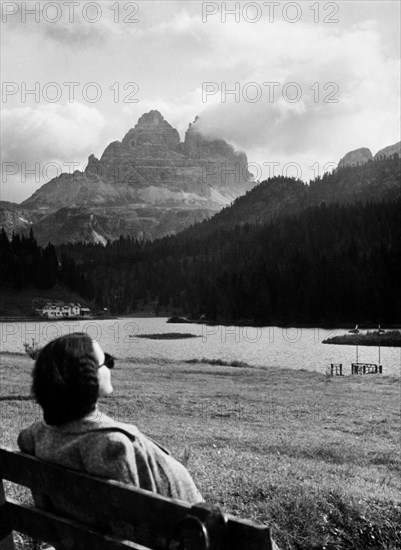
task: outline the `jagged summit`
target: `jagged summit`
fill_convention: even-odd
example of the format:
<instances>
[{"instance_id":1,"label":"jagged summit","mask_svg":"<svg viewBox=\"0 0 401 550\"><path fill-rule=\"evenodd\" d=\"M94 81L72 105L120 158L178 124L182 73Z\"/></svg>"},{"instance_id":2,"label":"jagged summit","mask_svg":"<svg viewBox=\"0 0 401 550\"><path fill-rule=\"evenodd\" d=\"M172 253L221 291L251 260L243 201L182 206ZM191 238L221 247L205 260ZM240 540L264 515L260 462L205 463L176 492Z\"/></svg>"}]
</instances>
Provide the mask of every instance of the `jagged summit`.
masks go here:
<instances>
[{"instance_id":1,"label":"jagged summit","mask_svg":"<svg viewBox=\"0 0 401 550\"><path fill-rule=\"evenodd\" d=\"M172 127L164 118L158 110L152 110L151 111L142 115L138 121L134 128L130 129L121 142L130 148L145 145L166 145L169 149L176 150L180 143L180 138L177 130Z\"/></svg>"},{"instance_id":2,"label":"jagged summit","mask_svg":"<svg viewBox=\"0 0 401 550\"><path fill-rule=\"evenodd\" d=\"M234 162L238 162L245 171L243 177L249 182L253 181L252 175L248 171L246 167L247 163L247 157L245 153L241 151L236 151L234 147L223 139L219 138L207 137L202 133L201 126L201 118L196 116L193 123L190 123L186 132L182 149L186 155L193 159L206 159L212 155L220 156L222 163L226 157Z\"/></svg>"},{"instance_id":3,"label":"jagged summit","mask_svg":"<svg viewBox=\"0 0 401 550\"><path fill-rule=\"evenodd\" d=\"M140 117L135 127L130 129L121 141L115 141L107 145L99 161L92 153L88 159L88 164L83 172L77 171L72 174L63 174L47 183L21 204L25 207L56 209L67 205L75 207L101 205L108 206L123 204L187 203L189 200L217 210L251 188L253 180L247 169L247 158L245 153L235 151L234 147L221 139L208 139L201 134L197 126L198 117L190 124L182 144L177 130L156 110L151 110Z\"/></svg>"},{"instance_id":4,"label":"jagged summit","mask_svg":"<svg viewBox=\"0 0 401 550\"><path fill-rule=\"evenodd\" d=\"M164 123L171 127L158 110L152 110L147 113L145 113L139 118L137 123L135 127L137 128L143 126L151 127L155 127L160 125Z\"/></svg>"},{"instance_id":5,"label":"jagged summit","mask_svg":"<svg viewBox=\"0 0 401 550\"><path fill-rule=\"evenodd\" d=\"M196 115L196 116L193 122L188 124L188 130L192 129L192 131L198 131L200 130L199 126L200 116Z\"/></svg>"},{"instance_id":6,"label":"jagged summit","mask_svg":"<svg viewBox=\"0 0 401 550\"><path fill-rule=\"evenodd\" d=\"M88 241L89 227L93 228L94 234L109 238L115 238L122 234L139 235L150 238L176 232L195 221L199 221L213 214L253 187L254 183L252 175L248 172L246 154L235 150L233 146L221 139L208 139L199 132L198 117L189 126L182 143L177 130L156 109L143 114L123 138L107 145L100 159L91 153L86 169L69 174L64 173L48 182L22 203L22 207L33 213L38 213L36 227L38 238L61 242L67 241L73 225L75 229L71 238L77 239L82 226L82 238ZM63 211L61 217L54 214L66 205L75 210L70 213Z\"/></svg>"}]
</instances>

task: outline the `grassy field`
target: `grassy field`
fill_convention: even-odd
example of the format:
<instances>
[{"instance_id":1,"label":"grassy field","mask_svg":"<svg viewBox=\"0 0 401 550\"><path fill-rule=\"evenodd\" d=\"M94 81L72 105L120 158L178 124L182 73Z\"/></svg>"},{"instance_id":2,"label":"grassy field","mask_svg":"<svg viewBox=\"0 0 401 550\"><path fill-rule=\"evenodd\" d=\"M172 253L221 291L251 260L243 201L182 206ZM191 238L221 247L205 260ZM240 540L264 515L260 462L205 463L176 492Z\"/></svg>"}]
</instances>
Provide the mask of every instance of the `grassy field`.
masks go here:
<instances>
[{"instance_id":1,"label":"grassy field","mask_svg":"<svg viewBox=\"0 0 401 550\"><path fill-rule=\"evenodd\" d=\"M254 368L240 364L235 367L209 364L151 363L120 361L113 372L115 394L101 402L101 409L118 420L134 423L144 432L170 449L175 456L185 462L206 499L239 516L271 524L274 539L282 550L401 549L400 379L373 375L329 378L318 373L301 370ZM0 355L0 411L1 427L0 444L15 447L19 430L41 416L39 408L29 398L31 361L27 356ZM26 542L21 548L31 548Z\"/></svg>"}]
</instances>

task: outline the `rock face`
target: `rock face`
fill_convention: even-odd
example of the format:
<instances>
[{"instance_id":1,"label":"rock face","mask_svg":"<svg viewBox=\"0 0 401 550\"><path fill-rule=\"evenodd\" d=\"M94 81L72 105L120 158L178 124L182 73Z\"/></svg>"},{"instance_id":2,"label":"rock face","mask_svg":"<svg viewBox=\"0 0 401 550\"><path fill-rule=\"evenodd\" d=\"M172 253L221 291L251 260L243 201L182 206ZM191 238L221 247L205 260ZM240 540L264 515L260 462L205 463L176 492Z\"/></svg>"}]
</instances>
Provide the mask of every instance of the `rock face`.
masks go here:
<instances>
[{"instance_id":1,"label":"rock face","mask_svg":"<svg viewBox=\"0 0 401 550\"><path fill-rule=\"evenodd\" d=\"M226 205L239 195L244 193L253 186L253 179L247 168L247 156L243 153L239 153L223 140L208 141L200 135L196 128L196 123L190 125L185 137L185 141L181 143L178 133L162 116L158 111L152 111L140 117L136 126L127 133L121 141L116 141L108 145L99 160L91 154L84 172L76 171L72 174L62 174L44 185L21 205L26 208L47 208L51 210L63 207L67 204L72 207L93 206L111 206L133 204L196 204L213 209ZM215 191L219 191L221 196L216 196Z\"/></svg>"},{"instance_id":2,"label":"rock face","mask_svg":"<svg viewBox=\"0 0 401 550\"><path fill-rule=\"evenodd\" d=\"M17 233L28 233L34 222L40 218L40 215L38 215L34 212L21 208L21 206L17 204L4 201L0 201L0 228L3 227L7 233L11 235L13 231Z\"/></svg>"},{"instance_id":3,"label":"rock face","mask_svg":"<svg viewBox=\"0 0 401 550\"><path fill-rule=\"evenodd\" d=\"M193 222L202 220L216 212L256 185L247 168L247 158L245 153L235 151L233 147L223 140L209 140L202 136L198 130L197 119L190 125L182 143L177 131L163 117L158 111L151 111L141 116L134 128L128 131L122 140L113 142L106 147L100 159L90 154L85 171L76 171L72 174L64 173L45 184L20 205L25 211L39 213L41 220L32 227L40 242L60 242L75 240L96 240L118 238L120 234L129 234L136 237L154 238L180 230ZM62 208L61 218L55 214Z\"/></svg>"},{"instance_id":4,"label":"rock face","mask_svg":"<svg viewBox=\"0 0 401 550\"><path fill-rule=\"evenodd\" d=\"M161 147L167 147L167 149L174 151L178 150L180 143L180 138L177 130L172 127L157 110L153 110L140 117L136 126L127 133L123 140L123 144L127 146L133 151L138 151L138 147L142 146L153 145Z\"/></svg>"},{"instance_id":5,"label":"rock face","mask_svg":"<svg viewBox=\"0 0 401 550\"><path fill-rule=\"evenodd\" d=\"M145 206L141 207L129 205L127 206L95 207L68 207L60 209L43 217L32 226L34 231L35 237L39 243L44 244L51 242L56 245L64 243L81 241L106 244L107 240L117 239L121 235L130 235L140 239L147 238L158 238L168 234L173 234L184 229L193 223L202 221L210 216L210 209L190 208L151 206Z\"/></svg>"},{"instance_id":6,"label":"rock face","mask_svg":"<svg viewBox=\"0 0 401 550\"><path fill-rule=\"evenodd\" d=\"M397 155L401 156L401 140L400 142L382 149L377 152L374 157L374 160L377 160L381 158L387 158L392 156L395 154L399 154Z\"/></svg>"},{"instance_id":7,"label":"rock face","mask_svg":"<svg viewBox=\"0 0 401 550\"><path fill-rule=\"evenodd\" d=\"M339 161L338 168L342 168L348 166L355 166L364 164L373 158L371 151L367 148L360 148L353 151L349 152Z\"/></svg>"}]
</instances>

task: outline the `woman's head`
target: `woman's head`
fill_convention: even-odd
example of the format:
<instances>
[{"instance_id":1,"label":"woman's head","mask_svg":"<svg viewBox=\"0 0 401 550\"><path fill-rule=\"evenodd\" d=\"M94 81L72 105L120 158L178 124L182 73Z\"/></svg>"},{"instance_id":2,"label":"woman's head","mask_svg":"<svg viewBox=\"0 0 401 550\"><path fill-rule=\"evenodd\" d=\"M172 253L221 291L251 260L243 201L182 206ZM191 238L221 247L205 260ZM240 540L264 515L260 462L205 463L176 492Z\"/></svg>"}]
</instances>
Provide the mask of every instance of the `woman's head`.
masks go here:
<instances>
[{"instance_id":1,"label":"woman's head","mask_svg":"<svg viewBox=\"0 0 401 550\"><path fill-rule=\"evenodd\" d=\"M86 333L74 333L69 335L62 336L48 343L41 351L36 361L32 374L33 378L32 391L37 401L43 410L45 422L52 425L61 424L84 417L95 409L99 395L107 395L112 392L109 369L105 365L105 355L97 342L93 342Z\"/></svg>"}]
</instances>

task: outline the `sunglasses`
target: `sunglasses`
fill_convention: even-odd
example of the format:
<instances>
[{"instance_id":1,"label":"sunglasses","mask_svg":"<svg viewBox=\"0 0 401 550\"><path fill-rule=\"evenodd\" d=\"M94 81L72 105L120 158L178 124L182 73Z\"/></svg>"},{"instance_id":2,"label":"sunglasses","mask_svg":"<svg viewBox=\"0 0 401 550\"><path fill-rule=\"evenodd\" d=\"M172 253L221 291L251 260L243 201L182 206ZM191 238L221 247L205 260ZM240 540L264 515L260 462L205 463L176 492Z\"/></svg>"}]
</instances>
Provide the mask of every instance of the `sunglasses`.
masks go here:
<instances>
[{"instance_id":1,"label":"sunglasses","mask_svg":"<svg viewBox=\"0 0 401 550\"><path fill-rule=\"evenodd\" d=\"M101 368L103 366L105 366L110 369L114 368L114 357L107 353L105 353L105 359L103 364L99 365L98 369L99 368Z\"/></svg>"}]
</instances>

